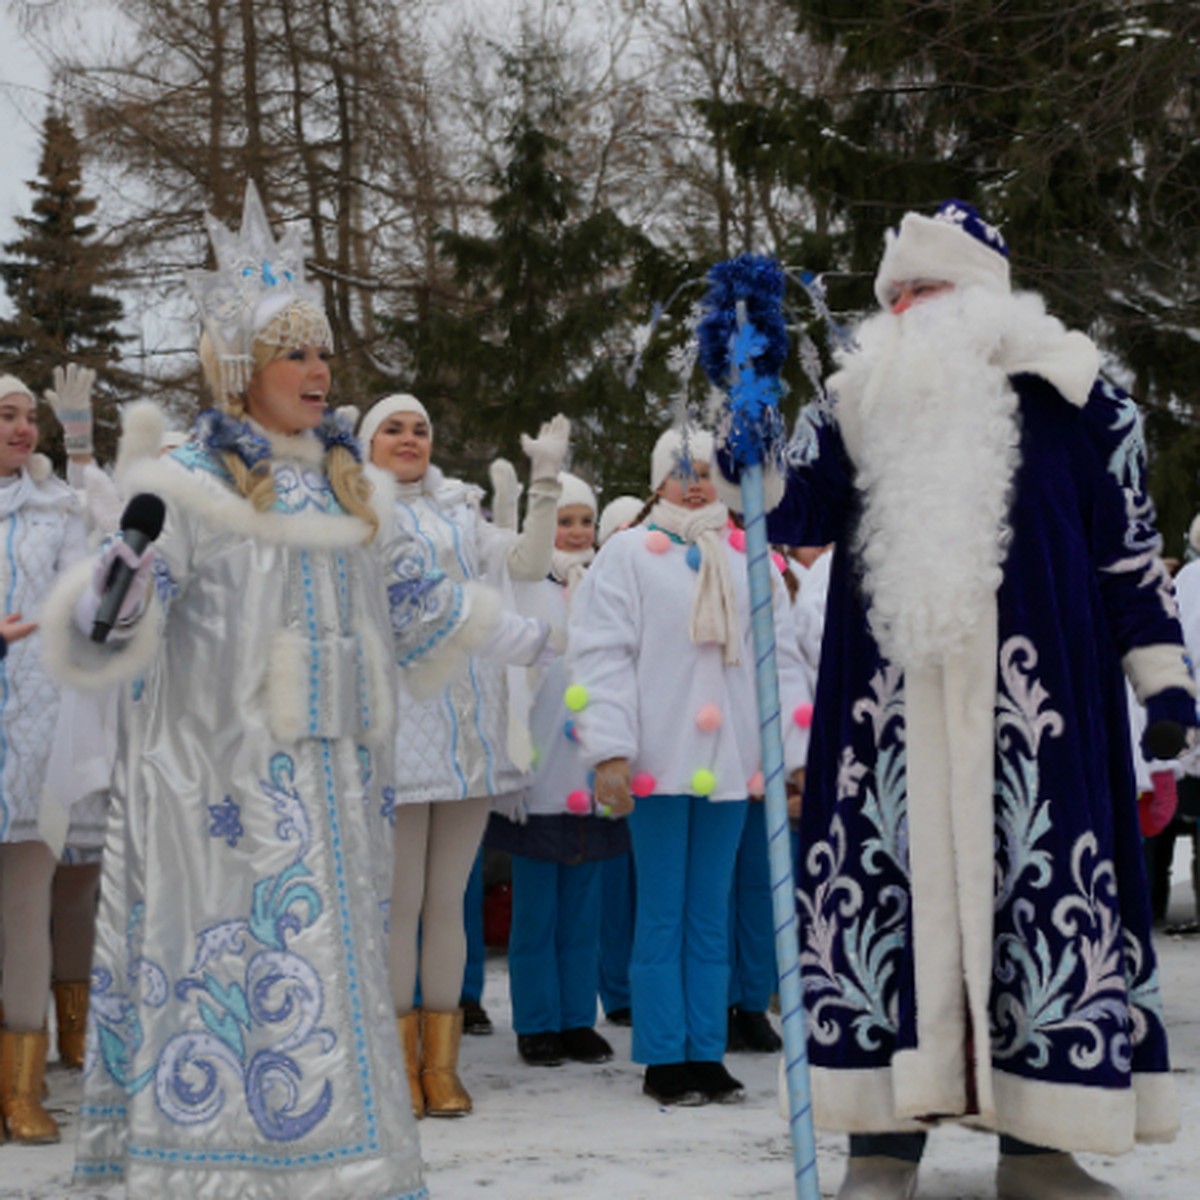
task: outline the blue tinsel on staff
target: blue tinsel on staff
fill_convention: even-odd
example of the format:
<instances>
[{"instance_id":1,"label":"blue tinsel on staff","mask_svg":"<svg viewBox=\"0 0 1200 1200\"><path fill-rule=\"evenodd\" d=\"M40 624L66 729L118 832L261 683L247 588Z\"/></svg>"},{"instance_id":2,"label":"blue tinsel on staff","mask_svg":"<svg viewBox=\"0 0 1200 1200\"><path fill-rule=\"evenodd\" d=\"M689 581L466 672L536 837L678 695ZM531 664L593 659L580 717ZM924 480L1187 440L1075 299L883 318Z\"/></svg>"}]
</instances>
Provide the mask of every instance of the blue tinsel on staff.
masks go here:
<instances>
[{"instance_id":1,"label":"blue tinsel on staff","mask_svg":"<svg viewBox=\"0 0 1200 1200\"><path fill-rule=\"evenodd\" d=\"M771 565L766 535L763 478L764 464L772 462L782 441L779 399L784 388L778 374L787 356L787 334L783 308L784 272L773 259L744 255L712 268L704 316L698 328L699 357L712 382L726 391L728 399L720 427L724 442L720 463L731 459L741 486L755 658L755 680L759 713L771 883L785 1053L796 1194L798 1200L820 1200L806 1048L806 1026L799 972L799 957L782 742L780 702L775 654Z\"/></svg>"}]
</instances>

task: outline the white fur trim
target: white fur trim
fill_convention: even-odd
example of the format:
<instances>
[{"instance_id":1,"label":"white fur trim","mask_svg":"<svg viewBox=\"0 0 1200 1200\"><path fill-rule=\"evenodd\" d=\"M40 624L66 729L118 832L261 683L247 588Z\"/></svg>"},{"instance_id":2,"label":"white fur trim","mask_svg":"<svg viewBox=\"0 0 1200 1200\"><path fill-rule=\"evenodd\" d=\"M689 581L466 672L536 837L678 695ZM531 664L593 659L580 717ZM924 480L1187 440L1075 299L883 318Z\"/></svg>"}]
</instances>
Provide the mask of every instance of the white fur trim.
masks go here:
<instances>
[{"instance_id":1,"label":"white fur trim","mask_svg":"<svg viewBox=\"0 0 1200 1200\"><path fill-rule=\"evenodd\" d=\"M30 458L27 469L32 480L37 483L43 483L53 475L53 467L49 458L39 453L33 453Z\"/></svg>"},{"instance_id":2,"label":"white fur trim","mask_svg":"<svg viewBox=\"0 0 1200 1200\"><path fill-rule=\"evenodd\" d=\"M394 531L395 523L396 481L390 473L365 462L363 468L364 474L372 489L370 503L379 523L378 541L382 544L386 544Z\"/></svg>"},{"instance_id":3,"label":"white fur trim","mask_svg":"<svg viewBox=\"0 0 1200 1200\"><path fill-rule=\"evenodd\" d=\"M928 1124L897 1118L893 1101L892 1071L888 1068L845 1070L810 1067L814 1120L819 1129L847 1133L899 1132L915 1132L928 1129ZM786 1104L786 1095L781 1095L781 1103Z\"/></svg>"},{"instance_id":4,"label":"white fur trim","mask_svg":"<svg viewBox=\"0 0 1200 1200\"><path fill-rule=\"evenodd\" d=\"M1009 262L1001 253L989 247L955 224L909 211L903 218L898 230L888 230L885 239L885 250L875 279L875 293L880 306L890 307L890 289L897 284L919 280L948 282L960 287L974 285L1001 292L1009 292L1011 285Z\"/></svg>"},{"instance_id":5,"label":"white fur trim","mask_svg":"<svg viewBox=\"0 0 1200 1200\"><path fill-rule=\"evenodd\" d=\"M127 493L151 492L197 515L207 524L268 543L311 549L332 549L365 544L372 533L367 522L357 517L319 513L309 514L288 514L276 512L258 512L251 503L214 477L191 472L172 458L140 462L131 467L125 481Z\"/></svg>"},{"instance_id":6,"label":"white fur trim","mask_svg":"<svg viewBox=\"0 0 1200 1200\"><path fill-rule=\"evenodd\" d=\"M387 745L394 735L396 724L396 675L390 668L391 658L387 646L373 627L364 626L355 630L362 642L365 662L372 724L364 737L369 745Z\"/></svg>"},{"instance_id":7,"label":"white fur trim","mask_svg":"<svg viewBox=\"0 0 1200 1200\"><path fill-rule=\"evenodd\" d=\"M439 693L455 678L465 670L470 656L481 648L497 627L502 609L499 593L488 587L472 582L463 585L467 606L467 618L457 630L439 646L437 653L429 655L417 665L406 667L403 673L404 682L413 697L419 700L431 698Z\"/></svg>"},{"instance_id":8,"label":"white fur trim","mask_svg":"<svg viewBox=\"0 0 1200 1200\"><path fill-rule=\"evenodd\" d=\"M1144 704L1148 698L1168 688L1182 688L1192 696L1196 696L1196 685L1187 665L1185 648L1178 645L1168 643L1137 647L1127 653L1122 660L1124 671L1132 686L1138 702Z\"/></svg>"},{"instance_id":9,"label":"white fur trim","mask_svg":"<svg viewBox=\"0 0 1200 1200\"><path fill-rule=\"evenodd\" d=\"M91 587L95 563L91 557L77 563L59 576L43 604L39 622L43 660L50 674L61 683L85 691L98 691L134 678L146 670L156 656L161 639L162 610L152 590L146 611L127 639L100 644L91 642L75 625L74 614L77 601Z\"/></svg>"},{"instance_id":10,"label":"white fur trim","mask_svg":"<svg viewBox=\"0 0 1200 1200\"><path fill-rule=\"evenodd\" d=\"M312 431L291 435L278 433L256 426L266 439L271 449L272 459L297 461L312 465L319 465L323 463L326 455L326 446Z\"/></svg>"},{"instance_id":11,"label":"white fur trim","mask_svg":"<svg viewBox=\"0 0 1200 1200\"><path fill-rule=\"evenodd\" d=\"M740 484L730 481L720 469L715 459L712 478L716 488L718 498L730 511L740 513L744 510ZM786 479L773 464L767 464L763 472L764 511L769 512L776 508L782 500L786 490Z\"/></svg>"},{"instance_id":12,"label":"white fur trim","mask_svg":"<svg viewBox=\"0 0 1200 1200\"><path fill-rule=\"evenodd\" d=\"M306 695L305 667L307 659L305 637L296 631L285 630L276 633L272 638L268 654L266 685L266 703L268 724L273 736L286 743L293 743L303 735L306 727L305 699Z\"/></svg>"},{"instance_id":13,"label":"white fur trim","mask_svg":"<svg viewBox=\"0 0 1200 1200\"><path fill-rule=\"evenodd\" d=\"M379 400L363 415L358 435L364 458L369 460L373 439L380 426L388 417L401 413L413 413L423 418L429 427L431 438L433 431L433 426L427 410L420 400L409 394L393 394Z\"/></svg>"},{"instance_id":14,"label":"white fur trim","mask_svg":"<svg viewBox=\"0 0 1200 1200\"><path fill-rule=\"evenodd\" d=\"M687 452L692 460L711 463L714 456L714 442L712 433L694 426L683 430L673 427L663 432L657 440L652 452L650 479L651 490L656 490L677 468L686 443Z\"/></svg>"},{"instance_id":15,"label":"white fur trim","mask_svg":"<svg viewBox=\"0 0 1200 1200\"><path fill-rule=\"evenodd\" d=\"M114 475L118 488L123 490L124 477L135 462L157 458L159 454L166 425L165 415L158 405L148 400L139 400L128 405L122 410L121 425L121 434L114 467Z\"/></svg>"}]
</instances>

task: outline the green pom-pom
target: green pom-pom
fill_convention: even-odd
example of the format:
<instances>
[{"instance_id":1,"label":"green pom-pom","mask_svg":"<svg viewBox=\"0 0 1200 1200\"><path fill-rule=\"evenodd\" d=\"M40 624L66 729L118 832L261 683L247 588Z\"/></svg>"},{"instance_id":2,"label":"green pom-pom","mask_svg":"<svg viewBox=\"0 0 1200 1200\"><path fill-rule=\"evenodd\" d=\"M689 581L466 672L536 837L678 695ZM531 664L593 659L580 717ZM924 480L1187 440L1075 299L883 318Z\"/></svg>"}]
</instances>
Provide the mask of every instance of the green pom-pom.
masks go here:
<instances>
[{"instance_id":1,"label":"green pom-pom","mask_svg":"<svg viewBox=\"0 0 1200 1200\"><path fill-rule=\"evenodd\" d=\"M693 794L699 796L709 796L716 790L716 775L709 768L698 768L691 777L691 789Z\"/></svg>"},{"instance_id":2,"label":"green pom-pom","mask_svg":"<svg viewBox=\"0 0 1200 1200\"><path fill-rule=\"evenodd\" d=\"M573 684L568 687L564 694L564 702L569 710L575 712L583 711L589 700L587 689L582 684Z\"/></svg>"}]
</instances>

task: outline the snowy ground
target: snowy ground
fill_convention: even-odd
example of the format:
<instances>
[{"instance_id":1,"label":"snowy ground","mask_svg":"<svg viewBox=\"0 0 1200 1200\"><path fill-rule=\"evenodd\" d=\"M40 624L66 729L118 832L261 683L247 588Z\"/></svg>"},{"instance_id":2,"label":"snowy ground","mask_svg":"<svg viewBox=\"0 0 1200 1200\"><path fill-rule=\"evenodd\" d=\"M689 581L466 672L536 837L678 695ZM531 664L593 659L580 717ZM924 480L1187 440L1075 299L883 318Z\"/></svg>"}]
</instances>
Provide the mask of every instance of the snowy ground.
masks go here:
<instances>
[{"instance_id":1,"label":"snowy ground","mask_svg":"<svg viewBox=\"0 0 1200 1200\"><path fill-rule=\"evenodd\" d=\"M498 1028L495 1036L464 1038L462 1074L475 1099L476 1113L462 1120L425 1120L420 1127L432 1200L780 1200L793 1194L790 1146L776 1106L776 1057L732 1054L727 1064L747 1086L744 1104L680 1110L659 1108L640 1093L641 1072L629 1061L629 1030L600 1025L617 1050L614 1062L596 1068L571 1063L551 1070L523 1066L510 1031L505 961L499 956L489 960L484 1001ZM1171 1146L1144 1147L1118 1160L1084 1155L1087 1167L1123 1189L1127 1200L1196 1200L1200 1152L1200 935L1160 937L1159 948L1174 1063L1183 1105L1183 1135ZM78 1078L56 1069L51 1072L52 1107L64 1126L64 1144L46 1148L0 1146L0 1197L27 1200L90 1200L120 1193L66 1188L71 1170L74 1110L78 1099ZM993 1200L994 1140L949 1127L933 1135L921 1177L921 1200ZM842 1173L842 1138L818 1135L821 1195L834 1196ZM1179 922L1195 917L1185 855L1191 846L1182 846L1176 865L1171 917Z\"/></svg>"}]
</instances>

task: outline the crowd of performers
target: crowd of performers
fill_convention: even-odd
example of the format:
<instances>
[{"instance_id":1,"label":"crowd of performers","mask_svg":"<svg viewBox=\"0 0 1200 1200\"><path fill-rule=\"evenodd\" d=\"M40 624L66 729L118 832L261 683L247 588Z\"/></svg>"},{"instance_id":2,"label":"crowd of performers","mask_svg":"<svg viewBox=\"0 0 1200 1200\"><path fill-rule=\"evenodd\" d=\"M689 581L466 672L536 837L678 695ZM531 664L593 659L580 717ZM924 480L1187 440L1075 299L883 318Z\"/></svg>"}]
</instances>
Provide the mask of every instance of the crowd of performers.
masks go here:
<instances>
[{"instance_id":1,"label":"crowd of performers","mask_svg":"<svg viewBox=\"0 0 1200 1200\"><path fill-rule=\"evenodd\" d=\"M668 428L654 446L646 494L600 504L569 462L569 423L559 415L521 442L530 465L523 521L515 470L497 462L490 516L481 490L437 470L433 417L415 396L391 395L359 415L330 408L332 335L296 238L275 239L252 187L237 232L209 220L217 268L189 280L202 322L198 353L214 401L183 436L150 404L131 405L111 471L91 460L90 372L63 366L48 397L65 429L68 482L36 455L36 396L15 376L0 377L0 918L3 928L0 1112L10 1142L57 1140L45 1099L48 997L54 992L59 1058L84 1070L75 1175L141 1197L426 1197L415 1118L464 1116L473 1105L458 1066L464 1012L488 1029L466 948L484 844L511 864L510 990L518 1053L532 1067L612 1058L596 1017L632 1024L632 1054L654 1103L683 1106L740 1099L727 1048L780 1049L767 1009L776 986L748 587L736 474L719 425ZM1147 495L1138 417L1130 397L1100 377L1097 349L1011 285L1004 239L969 207L952 201L930 216L910 212L888 238L875 286L881 311L860 324L827 388L769 470L773 610L816 1124L850 1136L840 1200L911 1199L927 1134L941 1121L997 1132L1002 1200L1113 1200L1072 1156L1174 1137L1178 1122L1159 993L1134 760L1187 752L1197 726L1195 686ZM119 529L126 500L148 494L163 501L166 521L147 549ZM104 638L96 613L118 565L132 581Z\"/></svg>"}]
</instances>

